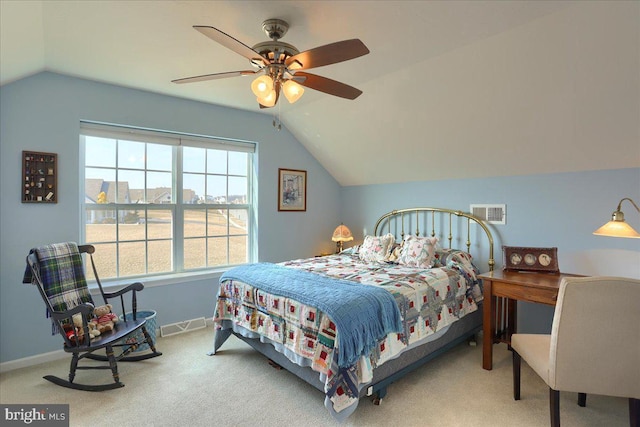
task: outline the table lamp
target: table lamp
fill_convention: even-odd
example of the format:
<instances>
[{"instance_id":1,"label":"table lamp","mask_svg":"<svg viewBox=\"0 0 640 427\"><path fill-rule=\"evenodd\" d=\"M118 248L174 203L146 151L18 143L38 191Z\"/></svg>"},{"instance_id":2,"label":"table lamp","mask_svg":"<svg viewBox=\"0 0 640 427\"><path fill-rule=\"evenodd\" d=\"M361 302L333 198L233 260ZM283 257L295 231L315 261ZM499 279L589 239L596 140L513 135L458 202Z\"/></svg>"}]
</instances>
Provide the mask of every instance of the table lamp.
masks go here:
<instances>
[{"instance_id":1,"label":"table lamp","mask_svg":"<svg viewBox=\"0 0 640 427\"><path fill-rule=\"evenodd\" d=\"M340 253L343 249L343 242L353 240L352 234L348 227L347 227L341 223L333 232L332 241L337 242L336 253Z\"/></svg>"}]
</instances>

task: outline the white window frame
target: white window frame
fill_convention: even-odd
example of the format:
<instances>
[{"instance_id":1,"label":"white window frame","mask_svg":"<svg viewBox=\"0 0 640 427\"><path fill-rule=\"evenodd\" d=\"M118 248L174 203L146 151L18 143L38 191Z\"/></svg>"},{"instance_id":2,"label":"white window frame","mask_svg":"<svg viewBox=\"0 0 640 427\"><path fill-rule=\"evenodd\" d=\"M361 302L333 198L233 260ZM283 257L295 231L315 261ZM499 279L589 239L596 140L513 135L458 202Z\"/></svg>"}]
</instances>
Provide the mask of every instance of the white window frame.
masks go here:
<instances>
[{"instance_id":1,"label":"white window frame","mask_svg":"<svg viewBox=\"0 0 640 427\"><path fill-rule=\"evenodd\" d=\"M257 206L256 199L257 182L255 176L256 158L255 154L257 145L255 142L147 129L83 121L80 124L80 207L81 211L80 240L86 242L86 225L87 217L85 185L85 171L86 165L84 136L92 136L174 146L172 171L173 175L172 183L175 194L173 204L157 204L147 203L135 205L137 210L171 210L173 215L173 232L172 241L173 271L158 274L152 273L136 276L121 276L104 279L100 277L102 282L116 284L120 282L128 282L137 277L152 277L162 284L171 283L178 279L183 280L189 276L199 277L204 274L219 273L233 266L233 264L185 270L183 257L184 247L184 211L190 209L200 210L213 209L246 209L248 214L247 253L247 263L255 262L257 255ZM183 204L182 177L182 151L178 148L184 146L250 153L247 175L247 204L217 203ZM110 203L102 206L92 206L92 209L104 209L111 210L118 209L131 210L133 204L117 203ZM226 176L234 176L227 171Z\"/></svg>"}]
</instances>

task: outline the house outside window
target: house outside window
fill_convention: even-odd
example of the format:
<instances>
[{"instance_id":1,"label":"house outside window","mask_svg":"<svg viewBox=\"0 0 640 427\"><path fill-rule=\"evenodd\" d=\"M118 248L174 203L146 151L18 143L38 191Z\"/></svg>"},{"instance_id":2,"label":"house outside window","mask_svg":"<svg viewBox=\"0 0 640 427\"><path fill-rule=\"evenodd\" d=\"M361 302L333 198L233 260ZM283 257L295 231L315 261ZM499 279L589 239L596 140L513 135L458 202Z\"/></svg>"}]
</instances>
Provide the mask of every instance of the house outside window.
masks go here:
<instances>
[{"instance_id":1,"label":"house outside window","mask_svg":"<svg viewBox=\"0 0 640 427\"><path fill-rule=\"evenodd\" d=\"M225 268L253 261L254 211L252 196L254 143L121 127L91 123L82 123L80 138L81 158L84 163L81 207L84 211L81 233L83 243L96 246L94 257L101 279L184 273ZM87 271L87 278L93 278L93 271Z\"/></svg>"}]
</instances>

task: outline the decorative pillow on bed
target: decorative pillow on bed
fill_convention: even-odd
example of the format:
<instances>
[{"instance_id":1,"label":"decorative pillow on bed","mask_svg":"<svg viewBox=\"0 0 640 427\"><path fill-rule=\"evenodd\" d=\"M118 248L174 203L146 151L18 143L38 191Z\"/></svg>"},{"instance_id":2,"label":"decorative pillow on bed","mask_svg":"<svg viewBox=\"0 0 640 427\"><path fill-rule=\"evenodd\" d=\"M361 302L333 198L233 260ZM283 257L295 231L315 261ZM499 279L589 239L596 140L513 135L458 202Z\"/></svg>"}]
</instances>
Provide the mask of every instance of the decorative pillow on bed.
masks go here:
<instances>
[{"instance_id":1,"label":"decorative pillow on bed","mask_svg":"<svg viewBox=\"0 0 640 427\"><path fill-rule=\"evenodd\" d=\"M471 255L463 250L455 249L443 248L437 247L435 251L433 267L445 267L448 263L452 261L459 262L471 265L473 259Z\"/></svg>"},{"instance_id":2,"label":"decorative pillow on bed","mask_svg":"<svg viewBox=\"0 0 640 427\"><path fill-rule=\"evenodd\" d=\"M390 252L390 254L387 260L389 262L394 263L398 263L398 260L400 256L402 248L402 244L400 243L394 243Z\"/></svg>"},{"instance_id":3,"label":"decorative pillow on bed","mask_svg":"<svg viewBox=\"0 0 640 427\"><path fill-rule=\"evenodd\" d=\"M367 235L360 247L359 254L360 259L366 262L386 262L389 256L392 247L395 242L395 237L391 234L387 234L383 236L373 236Z\"/></svg>"},{"instance_id":4,"label":"decorative pillow on bed","mask_svg":"<svg viewBox=\"0 0 640 427\"><path fill-rule=\"evenodd\" d=\"M436 248L433 267L441 267L445 266L451 257L454 252L459 252L459 249L442 248L438 245Z\"/></svg>"},{"instance_id":5,"label":"decorative pillow on bed","mask_svg":"<svg viewBox=\"0 0 640 427\"><path fill-rule=\"evenodd\" d=\"M427 268L431 268L434 262L435 252L435 248L438 241L438 237L420 237L411 235L407 235L404 240L398 261L398 264L414 267Z\"/></svg>"},{"instance_id":6,"label":"decorative pillow on bed","mask_svg":"<svg viewBox=\"0 0 640 427\"><path fill-rule=\"evenodd\" d=\"M434 267L445 267L454 268L465 272L470 278L475 279L479 271L473 263L473 257L468 253L462 250L437 248L436 251Z\"/></svg>"},{"instance_id":7,"label":"decorative pillow on bed","mask_svg":"<svg viewBox=\"0 0 640 427\"><path fill-rule=\"evenodd\" d=\"M340 252L341 254L354 255L358 255L359 253L359 251L360 245L354 245Z\"/></svg>"}]
</instances>

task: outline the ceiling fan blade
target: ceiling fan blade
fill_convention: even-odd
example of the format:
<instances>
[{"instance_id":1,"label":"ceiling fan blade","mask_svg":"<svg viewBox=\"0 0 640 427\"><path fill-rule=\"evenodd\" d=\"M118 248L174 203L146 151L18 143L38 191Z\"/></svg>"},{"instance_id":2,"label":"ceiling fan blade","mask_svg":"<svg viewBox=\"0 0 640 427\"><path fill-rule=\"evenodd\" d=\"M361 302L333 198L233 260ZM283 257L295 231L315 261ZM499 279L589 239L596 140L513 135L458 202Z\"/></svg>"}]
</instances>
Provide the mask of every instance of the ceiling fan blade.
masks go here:
<instances>
[{"instance_id":1,"label":"ceiling fan blade","mask_svg":"<svg viewBox=\"0 0 640 427\"><path fill-rule=\"evenodd\" d=\"M236 71L219 73L209 74L178 79L171 81L174 83L180 84L185 83L191 83L212 80L238 76L253 75L257 73L257 71L247 70L245 71Z\"/></svg>"},{"instance_id":2,"label":"ceiling fan blade","mask_svg":"<svg viewBox=\"0 0 640 427\"><path fill-rule=\"evenodd\" d=\"M233 51L256 63L261 63L265 65L269 65L269 61L256 52L248 46L229 35L213 27L207 26L194 26L192 27L206 36Z\"/></svg>"},{"instance_id":3,"label":"ceiling fan blade","mask_svg":"<svg viewBox=\"0 0 640 427\"><path fill-rule=\"evenodd\" d=\"M368 49L360 39L350 39L314 48L297 54L286 59L285 65L292 70L297 70L308 69L332 64L356 58L370 53Z\"/></svg>"},{"instance_id":4,"label":"ceiling fan blade","mask_svg":"<svg viewBox=\"0 0 640 427\"><path fill-rule=\"evenodd\" d=\"M304 72L297 72L293 79L295 81L303 86L326 93L332 95L352 100L362 94L362 91L356 88L328 78Z\"/></svg>"}]
</instances>

